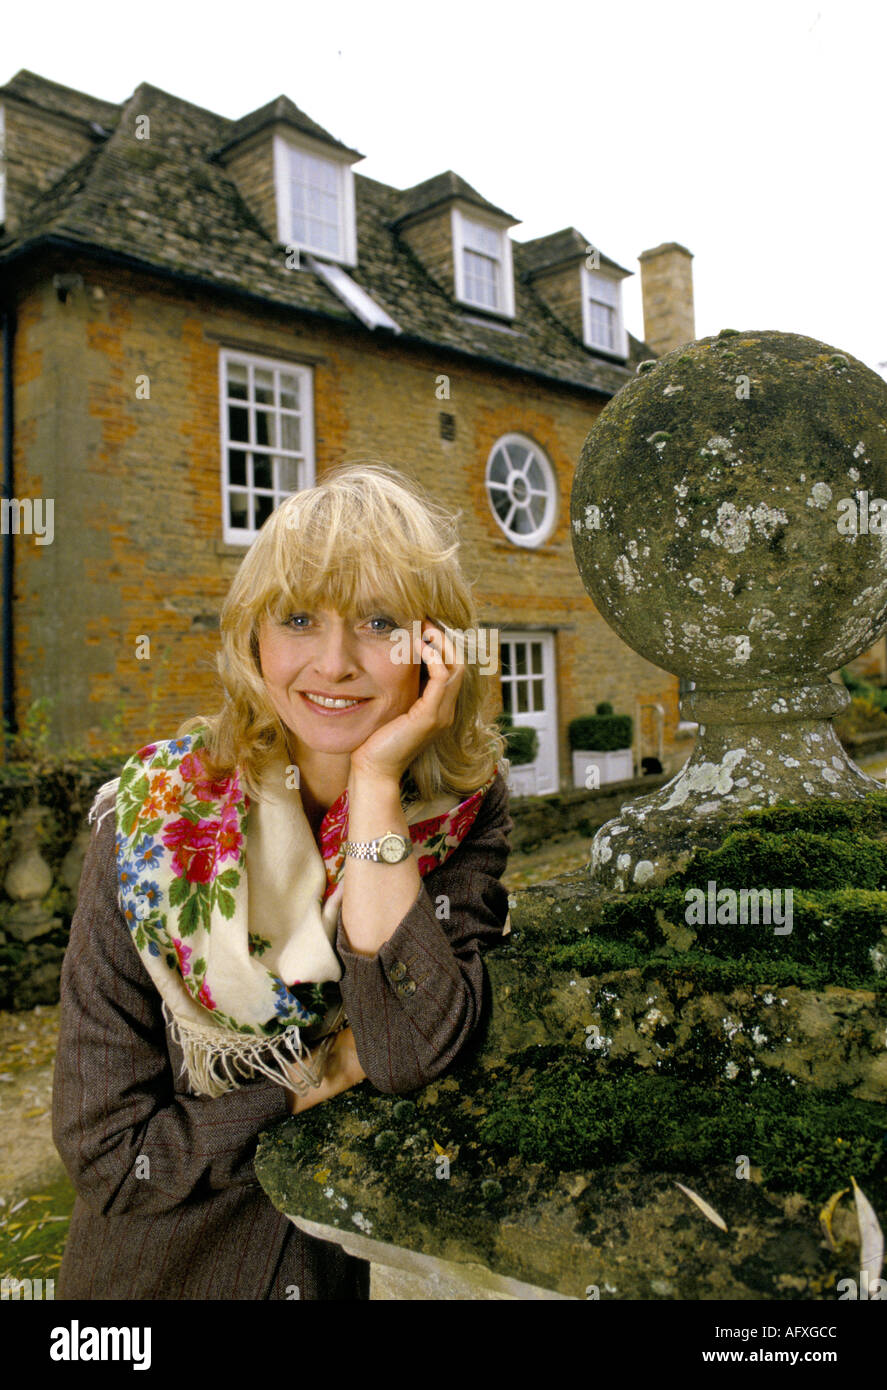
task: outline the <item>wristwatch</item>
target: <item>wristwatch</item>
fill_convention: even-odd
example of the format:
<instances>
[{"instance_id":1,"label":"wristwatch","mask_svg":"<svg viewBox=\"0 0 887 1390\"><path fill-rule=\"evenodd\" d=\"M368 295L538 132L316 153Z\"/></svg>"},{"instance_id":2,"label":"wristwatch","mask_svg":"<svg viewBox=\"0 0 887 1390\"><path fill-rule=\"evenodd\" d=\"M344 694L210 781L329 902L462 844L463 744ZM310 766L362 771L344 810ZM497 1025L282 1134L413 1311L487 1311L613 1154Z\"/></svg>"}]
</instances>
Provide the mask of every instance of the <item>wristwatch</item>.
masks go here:
<instances>
[{"instance_id":1,"label":"wristwatch","mask_svg":"<svg viewBox=\"0 0 887 1390\"><path fill-rule=\"evenodd\" d=\"M345 841L345 856L391 864L402 862L412 853L413 847L411 841L396 832L389 832L370 842Z\"/></svg>"}]
</instances>

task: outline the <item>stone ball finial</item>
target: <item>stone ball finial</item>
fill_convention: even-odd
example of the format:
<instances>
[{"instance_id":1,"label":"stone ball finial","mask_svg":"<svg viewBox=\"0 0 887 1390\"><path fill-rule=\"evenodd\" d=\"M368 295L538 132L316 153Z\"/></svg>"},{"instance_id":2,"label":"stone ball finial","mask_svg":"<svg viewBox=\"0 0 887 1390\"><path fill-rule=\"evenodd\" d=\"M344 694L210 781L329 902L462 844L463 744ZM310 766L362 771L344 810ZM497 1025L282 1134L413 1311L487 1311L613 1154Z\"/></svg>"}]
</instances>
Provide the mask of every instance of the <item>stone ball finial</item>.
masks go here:
<instances>
[{"instance_id":1,"label":"stone ball finial","mask_svg":"<svg viewBox=\"0 0 887 1390\"><path fill-rule=\"evenodd\" d=\"M816 341L790 334L763 331L705 338L668 355L625 387L602 412L583 448L572 496L575 557L589 595L623 640L656 664L705 686L743 686L761 676L796 680L812 668L829 673L869 646L887 621L887 505L884 536L840 527L851 510L840 503L866 490L871 498L887 498L887 383L863 364Z\"/></svg>"},{"instance_id":2,"label":"stone ball finial","mask_svg":"<svg viewBox=\"0 0 887 1390\"><path fill-rule=\"evenodd\" d=\"M822 795L859 797L876 786L847 760L828 721L849 699L827 676L872 644L887 623L887 499L887 453L887 382L857 360L813 339L787 333L726 331L676 350L643 370L606 405L584 444L573 487L571 509L575 557L585 586L603 616L625 642L653 663L696 684L681 708L701 725L698 746L682 775L639 805L648 828L668 808L672 850L659 860L623 827L620 856L599 831L594 869L618 889L661 878L674 863L679 821L694 840L711 817L721 821L750 805ZM600 853L602 847L623 863L618 871Z\"/></svg>"}]
</instances>

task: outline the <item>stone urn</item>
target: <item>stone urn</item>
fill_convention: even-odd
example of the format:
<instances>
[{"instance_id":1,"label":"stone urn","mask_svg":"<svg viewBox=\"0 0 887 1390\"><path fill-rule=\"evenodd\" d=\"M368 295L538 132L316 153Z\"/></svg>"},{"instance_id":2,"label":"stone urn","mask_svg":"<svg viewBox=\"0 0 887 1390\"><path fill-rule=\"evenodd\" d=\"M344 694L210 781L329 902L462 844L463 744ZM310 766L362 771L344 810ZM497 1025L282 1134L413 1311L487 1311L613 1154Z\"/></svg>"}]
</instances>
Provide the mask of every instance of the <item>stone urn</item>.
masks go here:
<instances>
[{"instance_id":1,"label":"stone urn","mask_svg":"<svg viewBox=\"0 0 887 1390\"><path fill-rule=\"evenodd\" d=\"M4 929L19 941L27 942L38 936L46 934L60 924L61 919L53 917L44 910L43 901L52 886L52 873L39 848L38 836L40 825L46 813L45 808L35 804L22 812L15 828L11 861L4 880L4 890L15 901L4 917Z\"/></svg>"},{"instance_id":2,"label":"stone urn","mask_svg":"<svg viewBox=\"0 0 887 1390\"><path fill-rule=\"evenodd\" d=\"M726 826L747 808L826 797L836 801L862 798L880 786L848 760L830 720L846 706L850 696L828 676L872 644L887 622L887 538L868 525L867 497L887 497L887 382L859 361L820 342L788 333L723 331L647 364L606 406L586 439L574 481L571 510L575 557L586 589L605 619L629 645L659 667L696 682L681 706L684 717L700 724L694 753L677 776L654 793L631 802L595 836L590 867L595 880L617 892L662 882L698 847L720 842Z\"/></svg>"}]
</instances>

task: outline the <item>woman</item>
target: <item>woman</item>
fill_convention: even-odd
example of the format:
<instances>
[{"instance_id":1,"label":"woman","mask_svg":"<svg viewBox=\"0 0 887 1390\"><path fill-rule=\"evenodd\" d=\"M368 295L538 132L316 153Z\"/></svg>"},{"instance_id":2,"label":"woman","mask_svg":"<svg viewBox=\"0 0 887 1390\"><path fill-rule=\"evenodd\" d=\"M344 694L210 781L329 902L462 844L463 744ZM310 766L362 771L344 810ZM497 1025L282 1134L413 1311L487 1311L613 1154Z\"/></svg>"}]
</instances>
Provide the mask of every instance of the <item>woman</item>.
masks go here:
<instances>
[{"instance_id":1,"label":"woman","mask_svg":"<svg viewBox=\"0 0 887 1390\"><path fill-rule=\"evenodd\" d=\"M507 897L502 885L510 826L500 734L481 716L482 676L443 640L475 625L450 519L390 469L372 467L336 469L316 487L291 496L269 517L239 569L221 613L223 708L214 716L189 720L175 737L141 748L98 796L62 980L61 1026L53 1101L54 1138L78 1193L59 1281L60 1297L93 1299L368 1298L369 1265L302 1233L274 1208L256 1181L252 1162L259 1132L364 1080L391 1094L424 1085L445 1070L475 1029L485 998L479 945L499 941L507 927Z\"/></svg>"}]
</instances>

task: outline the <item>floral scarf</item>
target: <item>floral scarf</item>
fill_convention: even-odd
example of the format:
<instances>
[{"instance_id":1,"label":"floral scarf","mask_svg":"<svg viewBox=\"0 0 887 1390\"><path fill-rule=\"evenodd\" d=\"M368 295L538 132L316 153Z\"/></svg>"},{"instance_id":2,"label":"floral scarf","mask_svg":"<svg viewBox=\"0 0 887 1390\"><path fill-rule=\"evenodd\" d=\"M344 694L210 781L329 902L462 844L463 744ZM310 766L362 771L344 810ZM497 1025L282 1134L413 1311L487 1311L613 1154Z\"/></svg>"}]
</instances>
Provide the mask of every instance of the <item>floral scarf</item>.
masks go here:
<instances>
[{"instance_id":1,"label":"floral scarf","mask_svg":"<svg viewBox=\"0 0 887 1390\"><path fill-rule=\"evenodd\" d=\"M348 790L328 809L320 829L320 851L305 817L292 766L280 759L266 770L256 799L242 789L238 773L213 782L201 759L202 731L148 745L128 759L119 778L101 787L88 817L92 822L104 797L112 793L115 818L119 902L137 951L162 997L164 1014L183 1051L192 1091L219 1096L257 1072L294 1090L320 1085L323 1058L335 1031L345 1023L338 983L343 970L334 949L342 893L348 823ZM462 802L453 795L422 803L410 776L404 775L402 802L422 877L446 860L468 833L493 778ZM304 1059L304 1041L322 1040L312 1064Z\"/></svg>"}]
</instances>

